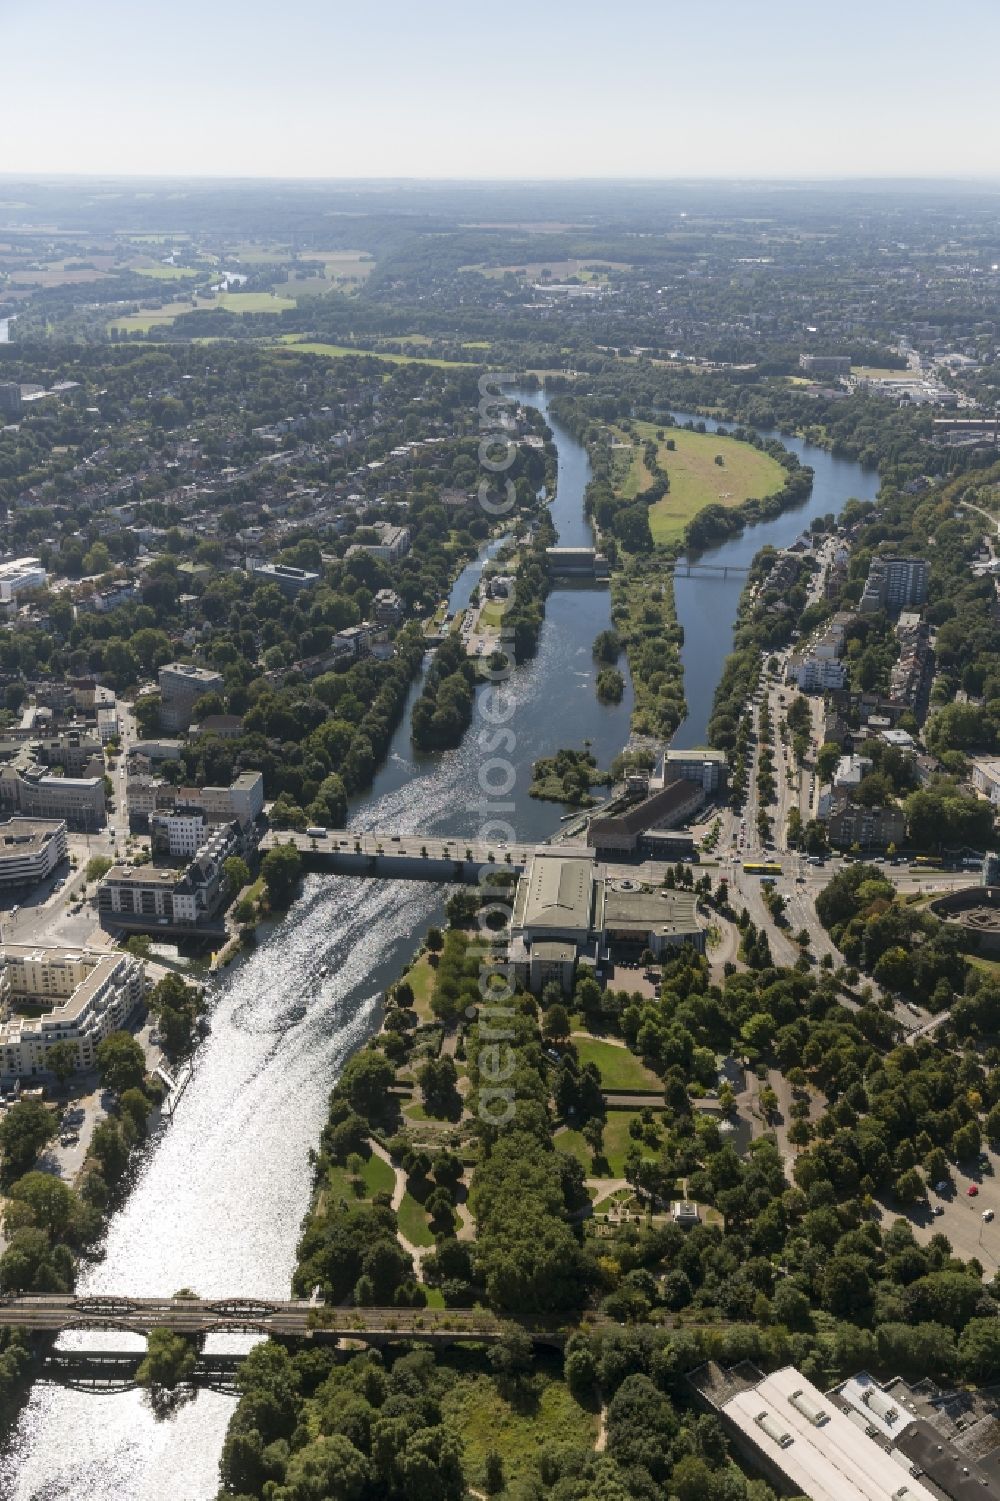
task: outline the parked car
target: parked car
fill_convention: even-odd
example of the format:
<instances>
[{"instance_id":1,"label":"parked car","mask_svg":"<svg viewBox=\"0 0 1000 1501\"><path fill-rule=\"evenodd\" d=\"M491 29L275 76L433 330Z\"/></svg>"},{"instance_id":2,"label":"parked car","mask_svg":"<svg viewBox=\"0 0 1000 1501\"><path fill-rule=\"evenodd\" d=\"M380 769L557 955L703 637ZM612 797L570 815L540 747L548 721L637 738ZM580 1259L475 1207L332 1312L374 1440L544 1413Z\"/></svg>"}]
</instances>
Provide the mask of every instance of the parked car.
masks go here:
<instances>
[{"instance_id":1,"label":"parked car","mask_svg":"<svg viewBox=\"0 0 1000 1501\"><path fill-rule=\"evenodd\" d=\"M982 1212L982 1219L987 1222L993 1221L994 1216L994 1209L987 1209Z\"/></svg>"},{"instance_id":2,"label":"parked car","mask_svg":"<svg viewBox=\"0 0 1000 1501\"><path fill-rule=\"evenodd\" d=\"M974 1197L978 1196L979 1190L978 1186L974 1183L969 1185L967 1192L967 1196Z\"/></svg>"}]
</instances>

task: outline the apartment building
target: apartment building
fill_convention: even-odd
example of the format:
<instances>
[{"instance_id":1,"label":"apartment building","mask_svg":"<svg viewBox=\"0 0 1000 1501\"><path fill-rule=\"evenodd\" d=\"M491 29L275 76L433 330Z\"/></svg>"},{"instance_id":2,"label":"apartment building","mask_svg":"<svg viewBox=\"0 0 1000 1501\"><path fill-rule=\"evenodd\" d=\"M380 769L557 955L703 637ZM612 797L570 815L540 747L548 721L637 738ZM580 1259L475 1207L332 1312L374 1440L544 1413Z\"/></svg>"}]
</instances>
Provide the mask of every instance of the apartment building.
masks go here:
<instances>
[{"instance_id":1,"label":"apartment building","mask_svg":"<svg viewBox=\"0 0 1000 1501\"><path fill-rule=\"evenodd\" d=\"M410 551L411 535L408 528L394 525L384 522L377 522L371 529L377 534L378 540L373 542L354 543L347 550L346 557L350 557L362 553L367 553L373 557L386 562L394 562L405 556Z\"/></svg>"},{"instance_id":2,"label":"apartment building","mask_svg":"<svg viewBox=\"0 0 1000 1501\"><path fill-rule=\"evenodd\" d=\"M402 599L394 590L386 588L378 590L375 596L373 609L376 622L383 625L398 625L405 616L405 605Z\"/></svg>"},{"instance_id":3,"label":"apartment building","mask_svg":"<svg viewBox=\"0 0 1000 1501\"><path fill-rule=\"evenodd\" d=\"M797 659L793 658L790 664L790 674L803 692L821 692L841 688L844 684L846 677L845 663L836 657L827 657L811 654Z\"/></svg>"},{"instance_id":4,"label":"apartment building","mask_svg":"<svg viewBox=\"0 0 1000 1501\"><path fill-rule=\"evenodd\" d=\"M1000 759L992 758L982 758L975 761L972 768L972 782L976 790L984 794L995 806L1000 805Z\"/></svg>"},{"instance_id":5,"label":"apartment building","mask_svg":"<svg viewBox=\"0 0 1000 1501\"><path fill-rule=\"evenodd\" d=\"M802 353L799 357L799 364L801 369L810 374L818 374L838 376L849 376L851 372L851 361L849 356L809 354Z\"/></svg>"},{"instance_id":6,"label":"apartment building","mask_svg":"<svg viewBox=\"0 0 1000 1501\"><path fill-rule=\"evenodd\" d=\"M20 557L6 560L0 563L0 603L9 607L15 603L18 595L29 590L45 587L48 575L45 568L39 559L34 557Z\"/></svg>"},{"instance_id":7,"label":"apartment building","mask_svg":"<svg viewBox=\"0 0 1000 1501\"><path fill-rule=\"evenodd\" d=\"M145 987L145 971L142 961L128 954L9 944L5 947L0 1028L0 1083L5 1088L47 1075L47 1052L57 1042L67 1041L76 1045L78 1071L93 1069L98 1045L108 1034L122 1028L141 1002ZM28 1011L32 1014L20 1014L18 1004Z\"/></svg>"},{"instance_id":8,"label":"apartment building","mask_svg":"<svg viewBox=\"0 0 1000 1501\"><path fill-rule=\"evenodd\" d=\"M877 557L872 560L859 608L864 613L882 609L892 613L909 606L920 606L926 602L928 591L929 567L926 560L919 558L893 557Z\"/></svg>"},{"instance_id":9,"label":"apartment building","mask_svg":"<svg viewBox=\"0 0 1000 1501\"><path fill-rule=\"evenodd\" d=\"M168 730L186 730L192 721L194 704L206 694L222 692L224 684L223 676L216 671L184 663L175 662L161 667L158 676L162 704L160 714L161 726Z\"/></svg>"},{"instance_id":10,"label":"apartment building","mask_svg":"<svg viewBox=\"0 0 1000 1501\"><path fill-rule=\"evenodd\" d=\"M894 805L869 807L851 802L849 798L835 801L831 808L828 824L828 838L831 845L840 848L849 848L856 844L863 850L884 849L891 844L902 844L906 834L906 824L903 809Z\"/></svg>"},{"instance_id":11,"label":"apartment building","mask_svg":"<svg viewBox=\"0 0 1000 1501\"><path fill-rule=\"evenodd\" d=\"M217 928L227 894L223 866L229 855L241 853L243 847L239 828L235 823L214 828L188 865L182 870L123 864L112 867L98 887L98 908L103 925L140 932L187 931Z\"/></svg>"}]
</instances>

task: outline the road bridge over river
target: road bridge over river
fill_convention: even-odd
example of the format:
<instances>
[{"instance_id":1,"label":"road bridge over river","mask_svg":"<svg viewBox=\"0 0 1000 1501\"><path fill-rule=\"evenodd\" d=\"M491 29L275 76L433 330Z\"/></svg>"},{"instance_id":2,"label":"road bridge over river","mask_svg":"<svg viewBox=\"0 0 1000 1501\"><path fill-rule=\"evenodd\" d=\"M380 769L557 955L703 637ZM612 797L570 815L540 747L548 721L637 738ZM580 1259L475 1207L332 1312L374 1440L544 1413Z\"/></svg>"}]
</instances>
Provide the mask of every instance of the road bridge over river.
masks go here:
<instances>
[{"instance_id":1,"label":"road bridge over river","mask_svg":"<svg viewBox=\"0 0 1000 1501\"><path fill-rule=\"evenodd\" d=\"M357 832L344 829L328 829L318 836L290 830L270 830L261 841L262 854L280 845L295 845L309 868L344 874L410 879L447 883L474 883L485 868L495 868L498 874L506 871L522 872L537 849L553 850L553 846L539 846L534 843L487 843L456 837L408 836L385 831ZM582 843L560 843L555 847L560 855L578 854L593 860L595 852Z\"/></svg>"}]
</instances>

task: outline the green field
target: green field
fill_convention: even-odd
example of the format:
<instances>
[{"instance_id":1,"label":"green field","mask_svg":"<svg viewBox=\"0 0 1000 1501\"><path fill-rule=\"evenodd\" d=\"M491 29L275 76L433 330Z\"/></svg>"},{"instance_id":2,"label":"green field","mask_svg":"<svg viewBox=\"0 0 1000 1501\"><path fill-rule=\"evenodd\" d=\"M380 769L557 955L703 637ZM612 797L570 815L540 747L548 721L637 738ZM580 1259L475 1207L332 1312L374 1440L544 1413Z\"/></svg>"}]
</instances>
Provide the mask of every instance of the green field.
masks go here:
<instances>
[{"instance_id":1,"label":"green field","mask_svg":"<svg viewBox=\"0 0 1000 1501\"><path fill-rule=\"evenodd\" d=\"M604 1153L611 1177L623 1177L625 1157L634 1143L628 1131L631 1121L638 1118L639 1111L608 1111L604 1132ZM560 1132L555 1139L557 1149L567 1152L580 1162L589 1177L591 1170L591 1151L580 1131L570 1130ZM642 1156L650 1158L656 1155L652 1148L640 1141L639 1145Z\"/></svg>"},{"instance_id":2,"label":"green field","mask_svg":"<svg viewBox=\"0 0 1000 1501\"><path fill-rule=\"evenodd\" d=\"M362 1175L365 1185L364 1197L370 1199L378 1192L392 1193L395 1177L392 1167L380 1157L372 1153L364 1160ZM335 1199L344 1198L349 1202L354 1202L355 1196L351 1181L351 1175L345 1167L333 1165L329 1171L327 1191Z\"/></svg>"},{"instance_id":3,"label":"green field","mask_svg":"<svg viewBox=\"0 0 1000 1501\"><path fill-rule=\"evenodd\" d=\"M614 1091L654 1091L658 1094L662 1092L663 1086L662 1081L626 1048L594 1038L575 1037L571 1040L576 1048L581 1066L590 1062L597 1063L604 1089Z\"/></svg>"},{"instance_id":4,"label":"green field","mask_svg":"<svg viewBox=\"0 0 1000 1501\"><path fill-rule=\"evenodd\" d=\"M223 310L239 314L253 313L276 314L296 306L293 299L264 292L224 292L209 298L197 297L167 304L157 309L143 309L136 313L116 317L108 322L109 331L115 330L148 332L154 328L172 324L176 318L189 312Z\"/></svg>"},{"instance_id":5,"label":"green field","mask_svg":"<svg viewBox=\"0 0 1000 1501\"><path fill-rule=\"evenodd\" d=\"M657 447L658 462L670 479L670 492L651 507L649 517L654 542L664 544L680 539L689 521L704 507L713 503L733 508L749 498L763 498L779 491L785 483L786 472L777 461L750 445L729 437L695 433L676 428L660 428L654 423L637 422L635 426L641 440L654 439L658 430L666 435ZM645 464L640 447L634 447L628 468L621 450L617 465L617 490L623 499L631 499L650 484L652 478ZM675 452L666 449L667 438L675 442ZM716 455L722 457L724 465L715 464Z\"/></svg>"},{"instance_id":6,"label":"green field","mask_svg":"<svg viewBox=\"0 0 1000 1501\"><path fill-rule=\"evenodd\" d=\"M597 1434L597 1415L580 1406L559 1377L556 1359L539 1352L530 1379L531 1401L522 1401L503 1395L495 1379L486 1371L483 1356L458 1351L448 1353L447 1364L462 1373L441 1400L445 1425L460 1436L470 1483L480 1485L483 1479L483 1464L491 1448L502 1454L507 1488L525 1472L537 1473L535 1467L540 1449L561 1446L584 1449L593 1447Z\"/></svg>"},{"instance_id":7,"label":"green field","mask_svg":"<svg viewBox=\"0 0 1000 1501\"><path fill-rule=\"evenodd\" d=\"M181 280L196 277L201 273L191 268L168 265L159 265L155 266L139 266L130 268L138 275L157 280Z\"/></svg>"},{"instance_id":8,"label":"green field","mask_svg":"<svg viewBox=\"0 0 1000 1501\"><path fill-rule=\"evenodd\" d=\"M407 1190L402 1199L397 1215L398 1226L404 1237L414 1246L430 1246L434 1244L435 1238L429 1227L427 1215L418 1200Z\"/></svg>"},{"instance_id":9,"label":"green field","mask_svg":"<svg viewBox=\"0 0 1000 1501\"><path fill-rule=\"evenodd\" d=\"M335 359L353 356L363 356L394 364L410 364L414 363L446 368L471 368L471 362L460 362L434 358L364 350L323 342L305 341L299 342L296 335L282 337L282 342L285 347L294 348L296 353L307 353Z\"/></svg>"},{"instance_id":10,"label":"green field","mask_svg":"<svg viewBox=\"0 0 1000 1501\"><path fill-rule=\"evenodd\" d=\"M913 372L907 369L893 369L877 367L851 366L851 374L856 378L874 380L902 380L915 378Z\"/></svg>"}]
</instances>

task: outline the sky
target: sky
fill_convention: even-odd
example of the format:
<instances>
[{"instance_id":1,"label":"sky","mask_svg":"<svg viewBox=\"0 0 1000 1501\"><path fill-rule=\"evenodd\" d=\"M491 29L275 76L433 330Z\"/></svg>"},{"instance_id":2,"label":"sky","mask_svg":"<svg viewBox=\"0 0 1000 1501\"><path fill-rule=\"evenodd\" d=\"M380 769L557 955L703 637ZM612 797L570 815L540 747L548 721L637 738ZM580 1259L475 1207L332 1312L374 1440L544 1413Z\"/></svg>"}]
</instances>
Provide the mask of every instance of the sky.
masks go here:
<instances>
[{"instance_id":1,"label":"sky","mask_svg":"<svg viewBox=\"0 0 1000 1501\"><path fill-rule=\"evenodd\" d=\"M0 0L0 174L122 174L226 177L605 178L1000 177L1000 97L991 74L1000 46L999 0L970 0L957 12L933 0L757 0L549 0L518 6L471 0L134 0Z\"/></svg>"}]
</instances>

